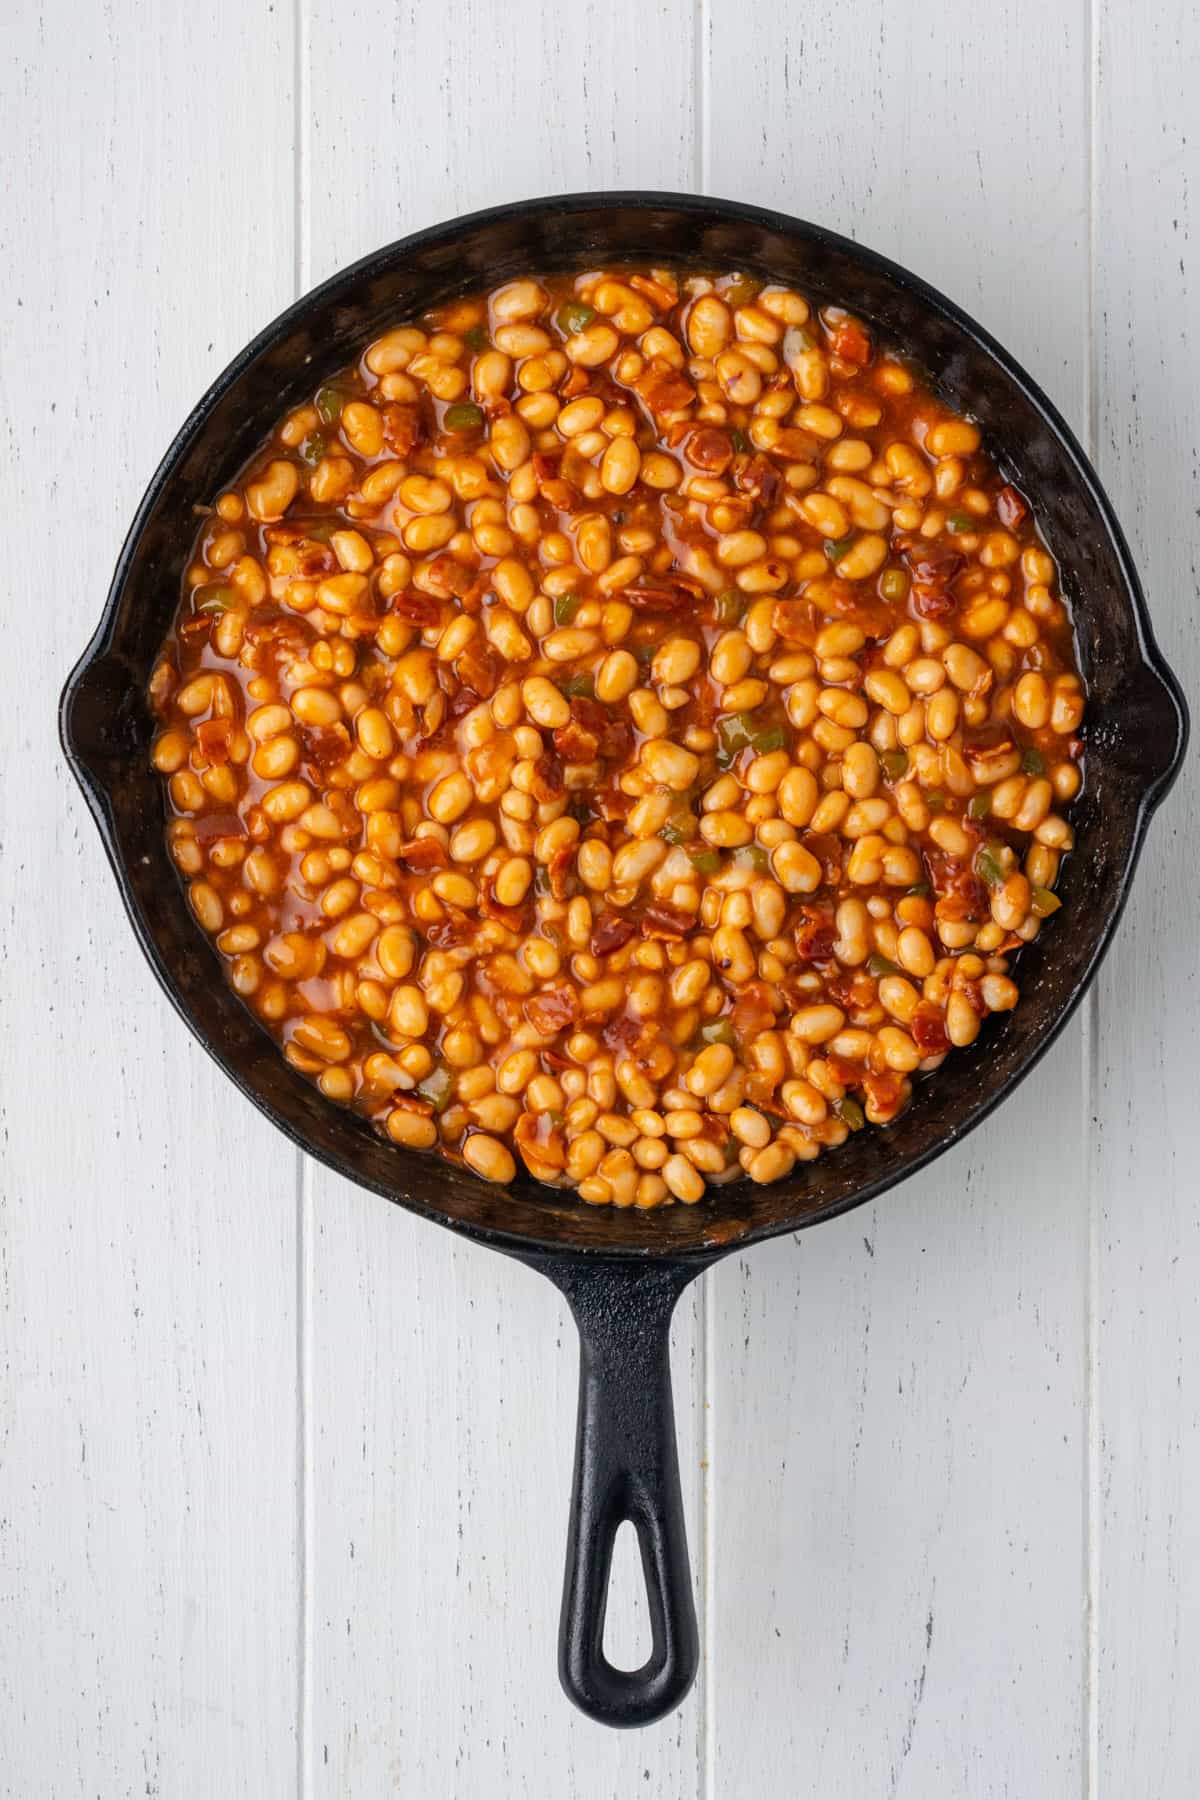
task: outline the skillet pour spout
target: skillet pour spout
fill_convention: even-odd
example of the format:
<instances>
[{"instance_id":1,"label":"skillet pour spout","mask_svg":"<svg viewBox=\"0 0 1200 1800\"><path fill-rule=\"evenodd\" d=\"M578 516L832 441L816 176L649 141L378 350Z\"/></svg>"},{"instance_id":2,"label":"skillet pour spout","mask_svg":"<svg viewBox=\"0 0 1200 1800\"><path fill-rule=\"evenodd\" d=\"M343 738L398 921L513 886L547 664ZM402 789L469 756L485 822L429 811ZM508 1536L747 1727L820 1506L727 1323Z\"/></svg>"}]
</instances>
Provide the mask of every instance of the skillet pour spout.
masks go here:
<instances>
[{"instance_id":1,"label":"skillet pour spout","mask_svg":"<svg viewBox=\"0 0 1200 1800\"><path fill-rule=\"evenodd\" d=\"M560 1646L560 1677L573 1702L604 1724L644 1725L680 1703L695 1674L698 1652L670 1393L669 1323L680 1293L718 1255L834 1217L912 1175L985 1118L1032 1069L1070 1018L1114 936L1152 813L1177 775L1187 743L1187 711L1178 683L1156 647L1131 554L1098 479L1057 410L1020 366L961 309L899 266L820 227L751 206L683 194L623 192L547 197L467 215L382 248L297 301L240 353L196 405L155 473L125 540L97 632L63 690L59 725L65 756L93 813L135 934L170 1002L229 1078L290 1140L337 1172L405 1208L537 1267L565 1293L581 1333L580 1413ZM609 261L739 269L798 288L817 304L851 304L879 336L923 363L946 402L980 422L991 458L1032 499L1074 615L1080 666L1090 695L1083 730L1086 784L1072 812L1077 847L1065 860L1058 888L1071 929L1046 931L1021 953L1022 999L919 1088L909 1109L889 1128L856 1134L835 1152L766 1188L739 1181L692 1207L677 1205L651 1213L592 1208L521 1173L508 1190L383 1140L359 1116L334 1106L287 1063L223 979L216 953L193 919L166 848L163 793L149 756L154 727L145 692L154 660L174 613L194 528L193 506L224 487L282 414L355 356L385 326L531 269L570 272ZM625 1518L639 1533L654 1645L642 1670L616 1671L603 1655L604 1612L614 1535Z\"/></svg>"}]
</instances>

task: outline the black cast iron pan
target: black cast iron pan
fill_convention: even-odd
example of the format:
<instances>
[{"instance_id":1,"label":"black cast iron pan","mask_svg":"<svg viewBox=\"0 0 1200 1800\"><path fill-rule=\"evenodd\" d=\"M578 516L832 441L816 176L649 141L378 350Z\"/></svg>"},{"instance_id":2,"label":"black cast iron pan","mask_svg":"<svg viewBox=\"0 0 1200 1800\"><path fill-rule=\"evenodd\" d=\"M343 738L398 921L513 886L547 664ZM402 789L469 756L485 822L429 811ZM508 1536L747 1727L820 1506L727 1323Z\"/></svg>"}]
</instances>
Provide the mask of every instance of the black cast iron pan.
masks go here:
<instances>
[{"instance_id":1,"label":"black cast iron pan","mask_svg":"<svg viewBox=\"0 0 1200 1800\"><path fill-rule=\"evenodd\" d=\"M662 193L611 193L548 198L483 211L411 236L362 260L293 305L234 360L192 412L155 475L123 546L101 622L61 697L62 745L98 825L137 938L174 1007L236 1085L299 1147L384 1197L537 1267L565 1292L581 1334L580 1408L560 1644L562 1685L584 1712L611 1725L644 1725L680 1703L695 1675L698 1651L671 1403L668 1334L673 1306L686 1285L722 1253L841 1214L917 1171L983 1119L1039 1060L1075 1009L1111 939L1127 896L1149 817L1180 768L1188 721L1178 684L1157 650L1129 549L1095 474L1057 411L1013 359L957 307L895 264L815 226L745 205ZM164 844L164 797L148 756L154 726L144 698L152 662L173 615L194 528L193 508L227 484L282 413L352 358L378 330L462 293L529 271L573 270L616 260L741 269L793 284L818 303L844 303L926 366L946 400L980 420L991 455L1033 502L1074 608L1081 664L1089 689L1085 791L1072 812L1078 841L1059 882L1064 910L1020 959L1021 1004L920 1086L910 1110L890 1129L865 1131L773 1187L737 1183L699 1204L646 1213L591 1208L522 1174L506 1192L457 1167L397 1149L294 1072L225 982L215 952L192 918ZM601 1649L613 1538L626 1518L639 1532L653 1634L652 1655L636 1673L614 1669Z\"/></svg>"}]
</instances>

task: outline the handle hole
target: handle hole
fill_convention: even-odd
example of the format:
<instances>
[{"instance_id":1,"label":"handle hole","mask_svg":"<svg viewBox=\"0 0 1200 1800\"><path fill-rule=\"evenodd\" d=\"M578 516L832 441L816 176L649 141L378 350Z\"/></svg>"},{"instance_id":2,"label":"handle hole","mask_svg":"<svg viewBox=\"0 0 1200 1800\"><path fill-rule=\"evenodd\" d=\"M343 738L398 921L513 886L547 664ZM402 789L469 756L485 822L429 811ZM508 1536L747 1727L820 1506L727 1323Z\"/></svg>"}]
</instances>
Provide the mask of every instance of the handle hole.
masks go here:
<instances>
[{"instance_id":1,"label":"handle hole","mask_svg":"<svg viewBox=\"0 0 1200 1800\"><path fill-rule=\"evenodd\" d=\"M637 1530L632 1521L625 1519L618 1527L613 1545L602 1645L605 1658L615 1670L632 1673L642 1668L650 1658L653 1647L641 1548Z\"/></svg>"}]
</instances>

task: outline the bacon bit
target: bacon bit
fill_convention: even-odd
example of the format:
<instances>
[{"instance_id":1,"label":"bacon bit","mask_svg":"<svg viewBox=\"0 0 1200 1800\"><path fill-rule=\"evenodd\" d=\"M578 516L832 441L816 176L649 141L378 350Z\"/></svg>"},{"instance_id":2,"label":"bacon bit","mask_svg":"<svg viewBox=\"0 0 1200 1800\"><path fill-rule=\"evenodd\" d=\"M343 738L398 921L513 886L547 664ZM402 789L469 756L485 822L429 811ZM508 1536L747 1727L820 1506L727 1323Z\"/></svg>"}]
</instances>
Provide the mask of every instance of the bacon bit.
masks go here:
<instances>
[{"instance_id":1,"label":"bacon bit","mask_svg":"<svg viewBox=\"0 0 1200 1800\"><path fill-rule=\"evenodd\" d=\"M209 639L214 620L212 615L200 613L191 615L178 623L177 634L187 648L198 647Z\"/></svg>"},{"instance_id":2,"label":"bacon bit","mask_svg":"<svg viewBox=\"0 0 1200 1800\"><path fill-rule=\"evenodd\" d=\"M606 726L600 745L600 752L603 757L619 762L624 762L633 747L633 731L628 721L623 718L610 718Z\"/></svg>"},{"instance_id":3,"label":"bacon bit","mask_svg":"<svg viewBox=\"0 0 1200 1800\"><path fill-rule=\"evenodd\" d=\"M628 816L635 802L634 798L625 794L616 783L610 783L598 790L591 798L591 808L598 818L608 823L623 822Z\"/></svg>"},{"instance_id":4,"label":"bacon bit","mask_svg":"<svg viewBox=\"0 0 1200 1800\"><path fill-rule=\"evenodd\" d=\"M805 907L803 922L797 924L794 935L797 954L801 960L820 963L829 962L833 957L837 934L833 916Z\"/></svg>"},{"instance_id":5,"label":"bacon bit","mask_svg":"<svg viewBox=\"0 0 1200 1800\"><path fill-rule=\"evenodd\" d=\"M224 717L205 721L196 728L196 738L199 748L210 764L218 766L227 764L235 726L231 718Z\"/></svg>"},{"instance_id":6,"label":"bacon bit","mask_svg":"<svg viewBox=\"0 0 1200 1800\"><path fill-rule=\"evenodd\" d=\"M247 826L236 813L222 812L199 817L195 823L195 839L202 844L207 844L217 839L227 839L245 840L249 835Z\"/></svg>"},{"instance_id":7,"label":"bacon bit","mask_svg":"<svg viewBox=\"0 0 1200 1800\"><path fill-rule=\"evenodd\" d=\"M942 1054L949 1050L950 1044L943 1013L932 1005L922 1002L916 1009L909 1023L909 1031L915 1043L925 1056Z\"/></svg>"},{"instance_id":8,"label":"bacon bit","mask_svg":"<svg viewBox=\"0 0 1200 1800\"><path fill-rule=\"evenodd\" d=\"M830 337L832 352L848 363L862 368L870 362L872 354L871 339L861 322L850 316L845 316L837 320Z\"/></svg>"},{"instance_id":9,"label":"bacon bit","mask_svg":"<svg viewBox=\"0 0 1200 1800\"><path fill-rule=\"evenodd\" d=\"M819 451L819 439L797 427L786 427L781 430L772 447L774 452L786 460L809 462L814 461Z\"/></svg>"},{"instance_id":10,"label":"bacon bit","mask_svg":"<svg viewBox=\"0 0 1200 1800\"><path fill-rule=\"evenodd\" d=\"M778 498L782 487L782 478L776 466L761 453L738 458L734 466L733 483L742 492L755 494L764 505L773 505Z\"/></svg>"},{"instance_id":11,"label":"bacon bit","mask_svg":"<svg viewBox=\"0 0 1200 1800\"><path fill-rule=\"evenodd\" d=\"M642 1028L636 1020L625 1014L611 1021L604 1026L601 1033L602 1040L610 1050L631 1052L642 1036Z\"/></svg>"},{"instance_id":12,"label":"bacon bit","mask_svg":"<svg viewBox=\"0 0 1200 1800\"><path fill-rule=\"evenodd\" d=\"M535 475L541 495L549 504L559 510L573 511L581 504L577 488L561 474L564 452L539 452L534 453L532 460Z\"/></svg>"},{"instance_id":13,"label":"bacon bit","mask_svg":"<svg viewBox=\"0 0 1200 1800\"><path fill-rule=\"evenodd\" d=\"M955 601L944 587L923 583L914 583L911 593L913 610L920 618L931 619L946 615L954 609Z\"/></svg>"},{"instance_id":14,"label":"bacon bit","mask_svg":"<svg viewBox=\"0 0 1200 1800\"><path fill-rule=\"evenodd\" d=\"M657 415L681 411L695 400L695 390L682 374L661 358L654 358L634 385L635 390L652 413Z\"/></svg>"},{"instance_id":15,"label":"bacon bit","mask_svg":"<svg viewBox=\"0 0 1200 1800\"><path fill-rule=\"evenodd\" d=\"M518 1120L513 1132L514 1141L530 1173L537 1179L545 1172L556 1174L566 1166L566 1150L563 1136L555 1126L543 1133L541 1127L546 1115L535 1115L524 1111Z\"/></svg>"},{"instance_id":16,"label":"bacon bit","mask_svg":"<svg viewBox=\"0 0 1200 1800\"><path fill-rule=\"evenodd\" d=\"M384 439L389 448L397 457L404 458L422 441L423 425L419 410L414 406L391 403L382 409Z\"/></svg>"},{"instance_id":17,"label":"bacon bit","mask_svg":"<svg viewBox=\"0 0 1200 1800\"><path fill-rule=\"evenodd\" d=\"M590 940L590 949L593 956L603 956L621 948L638 934L637 923L624 914L607 908L595 920Z\"/></svg>"},{"instance_id":18,"label":"bacon bit","mask_svg":"<svg viewBox=\"0 0 1200 1800\"><path fill-rule=\"evenodd\" d=\"M426 1117L433 1117L433 1107L429 1102L402 1091L394 1090L389 1094L389 1105L393 1108Z\"/></svg>"},{"instance_id":19,"label":"bacon bit","mask_svg":"<svg viewBox=\"0 0 1200 1800\"><path fill-rule=\"evenodd\" d=\"M477 921L457 907L448 904L445 917L423 928L428 943L439 949L451 949L470 942L475 936L478 929Z\"/></svg>"},{"instance_id":20,"label":"bacon bit","mask_svg":"<svg viewBox=\"0 0 1200 1800\"><path fill-rule=\"evenodd\" d=\"M753 980L745 985L738 995L730 1015L731 1028L743 1043L749 1044L764 1032L774 1028L777 1016L774 991L763 981Z\"/></svg>"},{"instance_id":21,"label":"bacon bit","mask_svg":"<svg viewBox=\"0 0 1200 1800\"><path fill-rule=\"evenodd\" d=\"M418 873L448 867L449 859L445 846L435 836L424 836L408 840L399 847L398 858L408 870Z\"/></svg>"},{"instance_id":22,"label":"bacon bit","mask_svg":"<svg viewBox=\"0 0 1200 1800\"><path fill-rule=\"evenodd\" d=\"M565 899L569 894L571 873L575 857L575 846L567 846L555 853L548 867L548 871L551 893L555 899Z\"/></svg>"},{"instance_id":23,"label":"bacon bit","mask_svg":"<svg viewBox=\"0 0 1200 1800\"><path fill-rule=\"evenodd\" d=\"M299 733L303 750L304 760L325 773L342 762L351 750L351 740L346 727L340 724L330 726L302 727Z\"/></svg>"},{"instance_id":24,"label":"bacon bit","mask_svg":"<svg viewBox=\"0 0 1200 1800\"><path fill-rule=\"evenodd\" d=\"M629 277L629 285L646 298L660 311L668 311L678 302L678 291L657 278L634 274Z\"/></svg>"},{"instance_id":25,"label":"bacon bit","mask_svg":"<svg viewBox=\"0 0 1200 1800\"><path fill-rule=\"evenodd\" d=\"M815 642L816 631L811 608L806 599L775 599L772 610L772 625L775 631L789 643L811 648Z\"/></svg>"},{"instance_id":26,"label":"bacon bit","mask_svg":"<svg viewBox=\"0 0 1200 1800\"><path fill-rule=\"evenodd\" d=\"M836 1080L845 1088L852 1088L861 1084L864 1068L863 1062L830 1052L824 1058Z\"/></svg>"},{"instance_id":27,"label":"bacon bit","mask_svg":"<svg viewBox=\"0 0 1200 1800\"><path fill-rule=\"evenodd\" d=\"M469 644L455 660L454 668L465 689L478 699L490 699L499 684L502 664L496 652L489 647L479 647L474 644Z\"/></svg>"},{"instance_id":28,"label":"bacon bit","mask_svg":"<svg viewBox=\"0 0 1200 1800\"><path fill-rule=\"evenodd\" d=\"M656 614L673 613L695 605L705 597L704 585L690 577L672 572L668 574L643 580L620 591L622 596L635 610Z\"/></svg>"},{"instance_id":29,"label":"bacon bit","mask_svg":"<svg viewBox=\"0 0 1200 1800\"><path fill-rule=\"evenodd\" d=\"M444 554L436 557L424 570L423 579L428 589L440 598L465 597L477 579L477 575L452 556Z\"/></svg>"},{"instance_id":30,"label":"bacon bit","mask_svg":"<svg viewBox=\"0 0 1200 1800\"><path fill-rule=\"evenodd\" d=\"M986 1003L983 998L979 981L973 978L962 978L955 983L956 991L960 992L966 999L978 1016L983 1017L987 1016L988 1010Z\"/></svg>"},{"instance_id":31,"label":"bacon bit","mask_svg":"<svg viewBox=\"0 0 1200 1800\"><path fill-rule=\"evenodd\" d=\"M908 541L901 554L909 567L915 583L949 586L965 568L965 557L951 546L923 541L914 546Z\"/></svg>"},{"instance_id":32,"label":"bacon bit","mask_svg":"<svg viewBox=\"0 0 1200 1800\"><path fill-rule=\"evenodd\" d=\"M546 751L535 760L531 782L531 796L540 803L549 803L565 793L564 765L555 751Z\"/></svg>"},{"instance_id":33,"label":"bacon bit","mask_svg":"<svg viewBox=\"0 0 1200 1800\"><path fill-rule=\"evenodd\" d=\"M485 916L501 924L514 933L523 934L529 930L532 923L532 902L528 899L519 905L513 906L502 904L495 896L493 878L489 875L480 883L479 896L479 910Z\"/></svg>"},{"instance_id":34,"label":"bacon bit","mask_svg":"<svg viewBox=\"0 0 1200 1800\"><path fill-rule=\"evenodd\" d=\"M644 937L665 940L682 939L695 924L695 915L668 902L658 901L647 907L641 919L641 930Z\"/></svg>"},{"instance_id":35,"label":"bacon bit","mask_svg":"<svg viewBox=\"0 0 1200 1800\"><path fill-rule=\"evenodd\" d=\"M861 1075L861 1082L875 1111L881 1115L894 1113L899 1106L902 1090L900 1076L891 1070L878 1072L866 1068Z\"/></svg>"},{"instance_id":36,"label":"bacon bit","mask_svg":"<svg viewBox=\"0 0 1200 1800\"><path fill-rule=\"evenodd\" d=\"M578 1016L578 999L575 990L570 987L549 988L526 999L523 1008L526 1018L540 1035L552 1036L573 1023Z\"/></svg>"},{"instance_id":37,"label":"bacon bit","mask_svg":"<svg viewBox=\"0 0 1200 1800\"><path fill-rule=\"evenodd\" d=\"M555 749L566 763L585 764L593 762L598 754L600 739L573 717L567 724L555 730L553 734Z\"/></svg>"},{"instance_id":38,"label":"bacon bit","mask_svg":"<svg viewBox=\"0 0 1200 1800\"><path fill-rule=\"evenodd\" d=\"M805 599L822 614L839 618L856 625L869 637L882 637L889 634L895 623L894 614L883 601L863 593L861 584L848 582L837 576L818 577L807 584L804 591Z\"/></svg>"},{"instance_id":39,"label":"bacon bit","mask_svg":"<svg viewBox=\"0 0 1200 1800\"><path fill-rule=\"evenodd\" d=\"M441 606L434 596L413 590L409 590L394 595L389 604L389 612L406 622L422 629L437 625L441 618Z\"/></svg>"},{"instance_id":40,"label":"bacon bit","mask_svg":"<svg viewBox=\"0 0 1200 1800\"><path fill-rule=\"evenodd\" d=\"M733 459L734 445L729 433L717 427L703 426L691 433L684 446L684 457L693 467L715 476L723 474Z\"/></svg>"},{"instance_id":41,"label":"bacon bit","mask_svg":"<svg viewBox=\"0 0 1200 1800\"><path fill-rule=\"evenodd\" d=\"M996 496L996 513L1002 525L1011 530L1016 530L1028 516L1028 505L1017 489L1011 485L1006 485Z\"/></svg>"}]
</instances>

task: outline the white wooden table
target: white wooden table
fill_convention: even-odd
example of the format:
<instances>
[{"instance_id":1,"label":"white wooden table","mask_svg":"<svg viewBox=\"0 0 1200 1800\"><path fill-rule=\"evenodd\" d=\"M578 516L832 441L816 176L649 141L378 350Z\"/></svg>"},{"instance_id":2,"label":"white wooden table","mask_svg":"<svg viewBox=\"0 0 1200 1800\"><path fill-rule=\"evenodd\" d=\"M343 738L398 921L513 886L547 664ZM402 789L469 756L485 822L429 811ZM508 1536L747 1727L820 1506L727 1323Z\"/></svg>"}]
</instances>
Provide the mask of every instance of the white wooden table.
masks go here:
<instances>
[{"instance_id":1,"label":"white wooden table","mask_svg":"<svg viewBox=\"0 0 1200 1800\"><path fill-rule=\"evenodd\" d=\"M16 1800L446 1797L988 1800L1190 1800L1200 1788L1200 1384L1200 1113L1196 1093L1198 792L1190 769L1153 828L1132 908L1085 1014L1004 1112L919 1180L821 1231L731 1260L707 1278L677 1322L676 1384L704 1648L702 1678L679 1714L642 1734L612 1735L573 1714L556 1686L554 1652L576 1371L569 1323L550 1286L302 1163L208 1063L169 1010L135 948L93 829L56 751L54 699L97 616L121 536L157 458L191 402L245 340L299 291L378 243L474 205L559 190L644 185L752 198L833 225L909 263L974 311L1033 370L1088 442L1135 546L1164 651L1198 692L1200 24L1191 1L843 0L836 7L707 0L448 0L444 2L16 0L3 32L0 383L6 574L0 659L0 1791ZM624 1566L611 1642L632 1652L642 1627Z\"/></svg>"}]
</instances>

